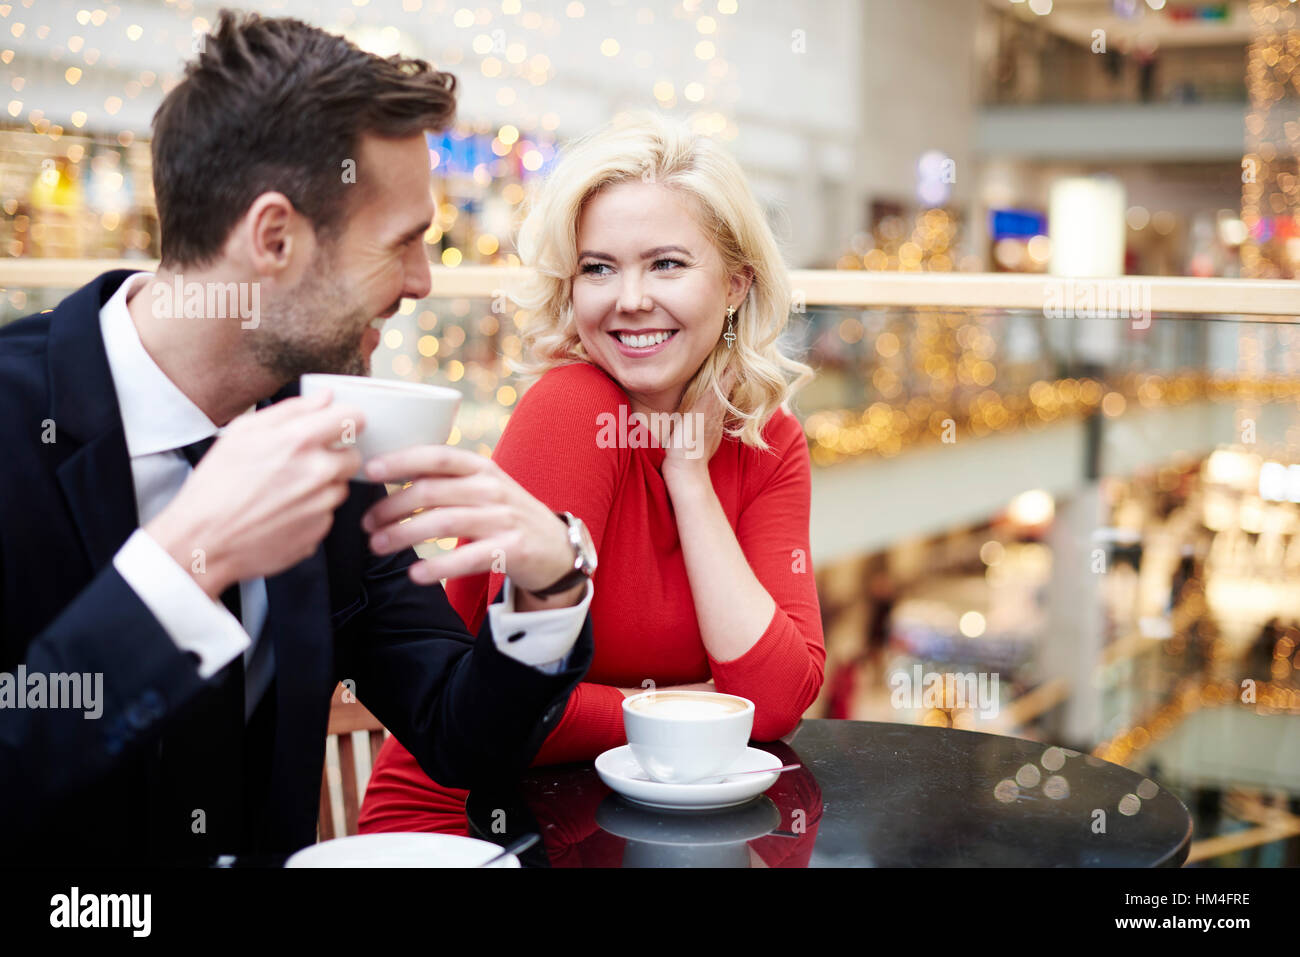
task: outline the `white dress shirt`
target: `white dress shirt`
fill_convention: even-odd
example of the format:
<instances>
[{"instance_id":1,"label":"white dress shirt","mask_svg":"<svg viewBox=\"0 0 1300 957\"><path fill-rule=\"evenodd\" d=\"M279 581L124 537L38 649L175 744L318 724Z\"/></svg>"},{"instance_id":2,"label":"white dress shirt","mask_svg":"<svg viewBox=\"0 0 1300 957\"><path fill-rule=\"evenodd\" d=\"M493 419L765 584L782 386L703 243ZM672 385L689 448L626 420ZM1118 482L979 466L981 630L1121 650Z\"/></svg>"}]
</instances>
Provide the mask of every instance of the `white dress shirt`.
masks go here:
<instances>
[{"instance_id":1,"label":"white dress shirt","mask_svg":"<svg viewBox=\"0 0 1300 957\"><path fill-rule=\"evenodd\" d=\"M100 323L128 448L140 525L144 526L168 505L192 470L178 449L219 433L219 429L161 370L143 346L126 304L132 292L153 276L142 271L127 278L101 310ZM267 613L267 589L263 578L239 582L242 621L207 596L187 572L141 526L113 557L114 566L179 647L199 656L198 675L207 680L242 652L244 656L246 721L269 685L275 668L273 642L260 640ZM514 611L512 583L506 578L503 601L487 606L494 639L502 653L552 675L563 669L582 627L594 590L589 580L583 600L576 606L527 612ZM510 643L505 636L520 632L525 635Z\"/></svg>"}]
</instances>

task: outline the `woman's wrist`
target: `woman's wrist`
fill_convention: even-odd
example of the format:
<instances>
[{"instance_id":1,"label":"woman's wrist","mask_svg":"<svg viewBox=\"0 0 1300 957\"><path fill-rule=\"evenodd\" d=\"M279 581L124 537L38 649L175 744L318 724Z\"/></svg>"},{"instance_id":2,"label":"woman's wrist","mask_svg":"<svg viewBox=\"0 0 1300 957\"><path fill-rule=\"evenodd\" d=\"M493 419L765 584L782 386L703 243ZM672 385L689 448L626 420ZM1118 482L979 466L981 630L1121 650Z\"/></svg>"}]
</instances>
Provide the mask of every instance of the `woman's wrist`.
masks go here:
<instances>
[{"instance_id":1,"label":"woman's wrist","mask_svg":"<svg viewBox=\"0 0 1300 957\"><path fill-rule=\"evenodd\" d=\"M681 494L688 494L712 489L712 483L707 460L701 459L664 460L662 473L670 494L675 499Z\"/></svg>"}]
</instances>

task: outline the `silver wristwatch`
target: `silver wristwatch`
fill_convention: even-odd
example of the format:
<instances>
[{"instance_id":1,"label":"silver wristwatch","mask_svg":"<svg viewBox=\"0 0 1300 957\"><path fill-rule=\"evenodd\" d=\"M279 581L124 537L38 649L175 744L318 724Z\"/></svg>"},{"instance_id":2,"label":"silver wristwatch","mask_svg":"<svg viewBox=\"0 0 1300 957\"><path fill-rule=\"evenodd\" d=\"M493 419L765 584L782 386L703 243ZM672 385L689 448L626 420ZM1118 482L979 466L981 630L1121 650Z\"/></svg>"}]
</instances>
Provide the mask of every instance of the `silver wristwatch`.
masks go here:
<instances>
[{"instance_id":1,"label":"silver wristwatch","mask_svg":"<svg viewBox=\"0 0 1300 957\"><path fill-rule=\"evenodd\" d=\"M556 515L567 525L569 542L574 552L574 567L556 582L542 590L530 591L536 597L546 597L564 592L573 588L585 579L590 579L597 568L597 558L594 543L584 523L569 512L557 512Z\"/></svg>"}]
</instances>

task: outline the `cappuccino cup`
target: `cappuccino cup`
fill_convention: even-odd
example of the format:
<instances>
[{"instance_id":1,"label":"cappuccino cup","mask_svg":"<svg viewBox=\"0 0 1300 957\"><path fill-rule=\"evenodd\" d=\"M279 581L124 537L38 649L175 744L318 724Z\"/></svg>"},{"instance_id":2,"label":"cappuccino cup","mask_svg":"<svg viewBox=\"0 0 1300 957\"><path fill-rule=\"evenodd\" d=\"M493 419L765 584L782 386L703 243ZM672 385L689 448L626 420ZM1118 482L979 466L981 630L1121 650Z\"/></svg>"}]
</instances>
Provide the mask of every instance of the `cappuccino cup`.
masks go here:
<instances>
[{"instance_id":1,"label":"cappuccino cup","mask_svg":"<svg viewBox=\"0 0 1300 957\"><path fill-rule=\"evenodd\" d=\"M462 396L454 389L431 385L366 377L330 374L306 374L301 377L301 395L306 397L327 389L332 392L334 402L359 408L365 415L365 425L355 435L356 445L362 456L362 467L352 478L358 481L369 481L364 474L364 464L373 458L414 446L444 444L450 435Z\"/></svg>"},{"instance_id":2,"label":"cappuccino cup","mask_svg":"<svg viewBox=\"0 0 1300 957\"><path fill-rule=\"evenodd\" d=\"M745 752L751 734L755 709L752 701L743 697L715 692L696 691L654 690L625 698L622 704L625 732L634 757L652 779L665 783L689 783L726 772Z\"/></svg>"}]
</instances>

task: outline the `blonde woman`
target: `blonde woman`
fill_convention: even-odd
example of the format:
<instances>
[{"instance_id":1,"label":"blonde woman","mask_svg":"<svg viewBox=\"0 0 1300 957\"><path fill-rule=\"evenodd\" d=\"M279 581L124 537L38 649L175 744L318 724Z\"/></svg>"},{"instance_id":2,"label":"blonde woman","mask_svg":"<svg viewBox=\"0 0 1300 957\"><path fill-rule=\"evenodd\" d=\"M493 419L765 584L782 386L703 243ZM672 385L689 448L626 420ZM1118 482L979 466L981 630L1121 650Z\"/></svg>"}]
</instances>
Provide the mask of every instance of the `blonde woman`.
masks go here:
<instances>
[{"instance_id":1,"label":"blonde woman","mask_svg":"<svg viewBox=\"0 0 1300 957\"><path fill-rule=\"evenodd\" d=\"M812 372L782 352L777 340L788 320L789 283L775 240L735 161L713 141L650 114L609 126L571 146L540 192L520 233L520 257L536 271L524 338L532 385L519 402L492 456L499 466L555 511L569 511L586 523L600 556L591 611L596 647L591 671L547 727L535 765L588 760L625 742L620 702L647 687L711 688L755 701L754 739L771 741L789 732L821 689L825 656L819 606L809 556L810 463L806 440L786 401ZM463 791L438 786L393 738L380 752L366 795L360 830L466 832ZM504 581L503 574L449 581L447 595L474 631Z\"/></svg>"}]
</instances>

